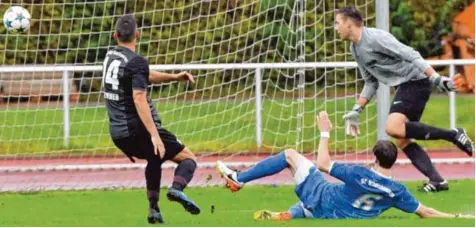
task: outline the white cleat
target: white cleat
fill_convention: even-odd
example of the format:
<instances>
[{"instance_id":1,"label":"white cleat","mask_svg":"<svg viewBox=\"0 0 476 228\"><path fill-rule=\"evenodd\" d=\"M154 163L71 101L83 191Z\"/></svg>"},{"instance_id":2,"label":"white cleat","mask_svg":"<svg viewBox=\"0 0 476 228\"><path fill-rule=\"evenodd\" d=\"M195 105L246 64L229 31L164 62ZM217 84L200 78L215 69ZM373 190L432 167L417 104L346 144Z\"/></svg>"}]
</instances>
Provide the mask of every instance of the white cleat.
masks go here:
<instances>
[{"instance_id":1,"label":"white cleat","mask_svg":"<svg viewBox=\"0 0 476 228\"><path fill-rule=\"evenodd\" d=\"M230 189L233 192L239 191L242 188L243 184L243 183L238 182L236 179L236 171L232 170L226 166L223 162L219 161L216 162L216 167L222 178L224 178L226 182L226 187Z\"/></svg>"}]
</instances>

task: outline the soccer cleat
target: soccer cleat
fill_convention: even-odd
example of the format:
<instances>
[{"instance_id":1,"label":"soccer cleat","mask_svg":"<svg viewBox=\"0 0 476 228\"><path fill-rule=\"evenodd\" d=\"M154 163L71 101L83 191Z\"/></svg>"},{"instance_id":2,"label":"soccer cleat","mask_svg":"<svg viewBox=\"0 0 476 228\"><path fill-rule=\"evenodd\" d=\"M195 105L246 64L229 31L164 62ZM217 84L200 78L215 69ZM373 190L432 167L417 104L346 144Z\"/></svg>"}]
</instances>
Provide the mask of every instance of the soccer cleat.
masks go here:
<instances>
[{"instance_id":1,"label":"soccer cleat","mask_svg":"<svg viewBox=\"0 0 476 228\"><path fill-rule=\"evenodd\" d=\"M147 219L149 224L164 223L163 217L162 217L161 213L156 211L155 209L151 208L149 208L149 214Z\"/></svg>"},{"instance_id":2,"label":"soccer cleat","mask_svg":"<svg viewBox=\"0 0 476 228\"><path fill-rule=\"evenodd\" d=\"M254 213L254 219L257 220L275 220L280 221L291 220L292 218L291 214L288 212L274 212L267 210L261 210Z\"/></svg>"},{"instance_id":3,"label":"soccer cleat","mask_svg":"<svg viewBox=\"0 0 476 228\"><path fill-rule=\"evenodd\" d=\"M446 180L442 182L436 182L430 181L426 183L421 187L420 191L423 192L428 192L426 193L432 192L436 192L445 191L449 190L448 182Z\"/></svg>"},{"instance_id":4,"label":"soccer cleat","mask_svg":"<svg viewBox=\"0 0 476 228\"><path fill-rule=\"evenodd\" d=\"M453 130L456 131L456 136L453 143L460 149L466 153L471 157L473 155L474 147L473 142L472 142L470 137L467 134L465 129L461 128L457 128Z\"/></svg>"},{"instance_id":5,"label":"soccer cleat","mask_svg":"<svg viewBox=\"0 0 476 228\"><path fill-rule=\"evenodd\" d=\"M179 203L183 206L185 210L194 215L198 214L200 213L200 209L193 201L188 198L187 197L183 192L173 188L171 188L168 190L167 197L170 201L175 201Z\"/></svg>"},{"instance_id":6,"label":"soccer cleat","mask_svg":"<svg viewBox=\"0 0 476 228\"><path fill-rule=\"evenodd\" d=\"M240 190L242 188L243 184L236 180L236 171L234 171L227 167L223 162L219 161L216 162L216 167L222 178L224 178L226 182L226 187L230 189L232 192L236 192Z\"/></svg>"}]
</instances>

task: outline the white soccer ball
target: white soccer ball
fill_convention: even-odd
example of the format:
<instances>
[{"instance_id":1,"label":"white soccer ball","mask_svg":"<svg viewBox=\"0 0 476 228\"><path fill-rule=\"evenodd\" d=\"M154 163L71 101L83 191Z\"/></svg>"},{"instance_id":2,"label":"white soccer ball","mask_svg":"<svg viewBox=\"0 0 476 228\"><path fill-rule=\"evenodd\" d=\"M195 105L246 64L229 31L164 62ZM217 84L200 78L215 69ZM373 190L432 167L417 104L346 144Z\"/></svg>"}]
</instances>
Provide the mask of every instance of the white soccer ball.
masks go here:
<instances>
[{"instance_id":1,"label":"white soccer ball","mask_svg":"<svg viewBox=\"0 0 476 228\"><path fill-rule=\"evenodd\" d=\"M3 20L5 26L10 33L25 32L29 30L30 26L30 22L31 16L29 12L24 8L20 6L13 6L9 8L8 8L6 12L4 13Z\"/></svg>"}]
</instances>

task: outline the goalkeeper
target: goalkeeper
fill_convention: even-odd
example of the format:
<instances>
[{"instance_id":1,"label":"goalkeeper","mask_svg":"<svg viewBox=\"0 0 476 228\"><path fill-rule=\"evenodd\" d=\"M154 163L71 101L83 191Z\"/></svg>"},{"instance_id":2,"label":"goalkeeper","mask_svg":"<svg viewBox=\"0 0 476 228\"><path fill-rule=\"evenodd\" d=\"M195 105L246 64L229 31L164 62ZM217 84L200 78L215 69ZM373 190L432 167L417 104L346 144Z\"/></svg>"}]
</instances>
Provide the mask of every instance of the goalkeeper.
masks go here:
<instances>
[{"instance_id":1,"label":"goalkeeper","mask_svg":"<svg viewBox=\"0 0 476 228\"><path fill-rule=\"evenodd\" d=\"M291 171L296 184L295 192L300 201L285 212L273 212L265 210L259 211L254 214L255 219L265 220L287 220L299 218L312 218L333 219L352 218L363 219L376 217L388 209L394 207L409 213L415 213L423 218L437 217L441 218L472 217L468 215L457 215L444 213L425 206L418 202L405 186L391 179L391 169L397 158L397 147L390 141L378 141L373 149L376 163L372 169L357 165L348 165L331 161L328 149L329 138L332 124L329 120L326 112L321 112L317 118L319 129L321 133L321 138L318 149L317 167L309 160L294 150L289 149L274 156L269 157L244 172L236 172L228 168L221 162L217 160L217 169L226 181L229 188L233 191L238 191L243 187L244 183L278 173L287 168ZM344 182L344 184L334 184L327 182L321 172L327 173Z\"/></svg>"},{"instance_id":2,"label":"goalkeeper","mask_svg":"<svg viewBox=\"0 0 476 228\"><path fill-rule=\"evenodd\" d=\"M456 90L454 83L447 77L438 75L430 65L424 61L420 54L411 48L401 43L392 35L385 31L373 28L368 28L363 25L361 13L352 7L346 7L336 12L335 28L341 39L351 41L350 50L358 66L365 83L359 98L351 111L344 115L346 122L346 134L354 136L359 135L359 114L370 100L374 97L380 83L397 88L386 124L386 132L395 139L398 147L403 150L414 166L430 180L422 186L421 190L427 192L436 192L450 189L448 183L441 176L433 165L429 157L421 147L411 139L424 140L445 140L454 144L469 156L473 154L473 145L464 128L458 128L451 130L442 129L424 124L419 122L424 109L432 91L432 87L436 87L440 90L447 92Z\"/></svg>"}]
</instances>

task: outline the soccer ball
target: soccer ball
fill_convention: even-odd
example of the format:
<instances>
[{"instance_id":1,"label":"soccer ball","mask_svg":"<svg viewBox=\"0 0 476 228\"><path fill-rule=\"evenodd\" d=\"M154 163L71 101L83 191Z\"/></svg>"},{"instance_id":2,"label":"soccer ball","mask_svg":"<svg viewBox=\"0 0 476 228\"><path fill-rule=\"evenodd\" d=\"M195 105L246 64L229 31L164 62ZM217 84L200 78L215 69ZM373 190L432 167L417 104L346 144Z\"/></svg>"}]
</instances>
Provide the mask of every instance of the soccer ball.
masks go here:
<instances>
[{"instance_id":1,"label":"soccer ball","mask_svg":"<svg viewBox=\"0 0 476 228\"><path fill-rule=\"evenodd\" d=\"M19 6L13 6L9 8L8 8L6 12L4 13L3 20L5 26L10 33L25 32L29 30L30 26L30 20L31 16L29 12L24 8Z\"/></svg>"}]
</instances>

